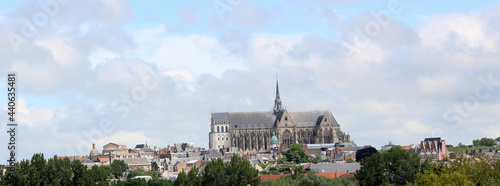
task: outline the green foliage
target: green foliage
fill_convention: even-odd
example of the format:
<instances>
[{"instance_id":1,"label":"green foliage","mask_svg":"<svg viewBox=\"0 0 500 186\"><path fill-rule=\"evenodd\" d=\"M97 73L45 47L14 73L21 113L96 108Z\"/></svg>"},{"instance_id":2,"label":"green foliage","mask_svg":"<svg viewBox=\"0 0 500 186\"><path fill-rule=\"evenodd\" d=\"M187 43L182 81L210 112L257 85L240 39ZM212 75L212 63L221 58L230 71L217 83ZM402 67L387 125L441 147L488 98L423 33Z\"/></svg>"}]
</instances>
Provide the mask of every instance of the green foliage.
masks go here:
<instances>
[{"instance_id":1,"label":"green foliage","mask_svg":"<svg viewBox=\"0 0 500 186\"><path fill-rule=\"evenodd\" d=\"M418 185L427 185L433 186L448 185L458 185L456 186L463 185L472 185L472 182L468 180L466 176L458 172L452 172L454 173L450 173L436 174L437 173L425 174L419 173L417 176L417 180L415 184Z\"/></svg>"},{"instance_id":2,"label":"green foliage","mask_svg":"<svg viewBox=\"0 0 500 186\"><path fill-rule=\"evenodd\" d=\"M128 175L127 176L128 179L132 178L136 176L150 176L154 179L158 178L158 172L152 169L147 171L140 167L134 170L130 171Z\"/></svg>"},{"instance_id":3,"label":"green foliage","mask_svg":"<svg viewBox=\"0 0 500 186\"><path fill-rule=\"evenodd\" d=\"M490 146L476 146L468 145L470 146L460 145L459 143L459 145L455 147L451 147L447 148L449 152L453 152L452 151L456 154L462 154L466 152L467 149L470 153L471 150L484 149L491 149L494 147ZM496 148L500 148L500 145L496 145Z\"/></svg>"},{"instance_id":4,"label":"green foliage","mask_svg":"<svg viewBox=\"0 0 500 186\"><path fill-rule=\"evenodd\" d=\"M491 147L495 145L496 145L496 143L494 139L483 137L485 138L477 139L473 140L473 145L476 146L486 146Z\"/></svg>"},{"instance_id":5,"label":"green foliage","mask_svg":"<svg viewBox=\"0 0 500 186\"><path fill-rule=\"evenodd\" d=\"M348 162L346 163L354 163L356 161L354 159L350 158L349 157L346 161Z\"/></svg>"},{"instance_id":6,"label":"green foliage","mask_svg":"<svg viewBox=\"0 0 500 186\"><path fill-rule=\"evenodd\" d=\"M408 183L413 183L416 179L417 174L420 170L420 159L418 155L413 152L409 152L401 148L401 146L393 146L392 148L382 154L378 152L369 157L361 160L361 168L356 172L356 177L359 181L361 185L372 185L389 184L404 185Z\"/></svg>"},{"instance_id":7,"label":"green foliage","mask_svg":"<svg viewBox=\"0 0 500 186\"><path fill-rule=\"evenodd\" d=\"M359 181L360 185L380 185L386 182L386 179L384 175L385 171L385 162L384 162L382 154L379 152L375 152L377 153L373 154L369 157L367 157L361 160L360 165L361 163L361 168L356 172L356 176L355 176Z\"/></svg>"},{"instance_id":8,"label":"green foliage","mask_svg":"<svg viewBox=\"0 0 500 186\"><path fill-rule=\"evenodd\" d=\"M453 161L446 160L436 164L434 163L431 168L423 173L419 173L417 181L415 183L418 185L500 185L500 160L496 159L488 164L489 159L484 158L481 156L475 156L477 157L467 158L459 157Z\"/></svg>"},{"instance_id":9,"label":"green foliage","mask_svg":"<svg viewBox=\"0 0 500 186\"><path fill-rule=\"evenodd\" d=\"M362 159L369 157L377 152L377 150L375 148L371 147L365 147L367 148L360 149L356 151L356 162L361 162Z\"/></svg>"},{"instance_id":10,"label":"green foliage","mask_svg":"<svg viewBox=\"0 0 500 186\"><path fill-rule=\"evenodd\" d=\"M250 162L247 160L235 154L231 157L231 162L225 163L220 159L213 160L206 165L203 174L203 185L256 185L260 182L260 178L258 178L258 170L250 166Z\"/></svg>"},{"instance_id":11,"label":"green foliage","mask_svg":"<svg viewBox=\"0 0 500 186\"><path fill-rule=\"evenodd\" d=\"M112 174L117 178L124 172L129 169L129 168L125 162L121 160L114 160L111 164L110 166L111 170L111 174Z\"/></svg>"},{"instance_id":12,"label":"green foliage","mask_svg":"<svg viewBox=\"0 0 500 186\"><path fill-rule=\"evenodd\" d=\"M306 175L308 176L288 176L280 178L276 180L268 180L262 183L261 185L268 186L279 186L283 185L292 186L307 186L326 185L324 186L331 185L335 185L354 186L358 185L356 181L349 177L339 178L334 178L332 179L318 176L314 173L310 173Z\"/></svg>"},{"instance_id":13,"label":"green foliage","mask_svg":"<svg viewBox=\"0 0 500 186\"><path fill-rule=\"evenodd\" d=\"M187 176L190 183L191 184L186 184L188 185L197 186L201 186L203 181L203 179L202 174L201 176L199 170L195 165L189 172Z\"/></svg>"},{"instance_id":14,"label":"green foliage","mask_svg":"<svg viewBox=\"0 0 500 186\"><path fill-rule=\"evenodd\" d=\"M269 164L270 163L266 164L262 163L256 163L263 169L265 169Z\"/></svg>"},{"instance_id":15,"label":"green foliage","mask_svg":"<svg viewBox=\"0 0 500 186\"><path fill-rule=\"evenodd\" d=\"M202 175L199 174L199 169L195 166L190 170L188 174L187 174L183 171L178 175L176 181L175 179L174 185L179 186L201 186L203 181L203 179Z\"/></svg>"},{"instance_id":16,"label":"green foliage","mask_svg":"<svg viewBox=\"0 0 500 186\"><path fill-rule=\"evenodd\" d=\"M498 137L494 140L499 144L500 144L500 137Z\"/></svg>"},{"instance_id":17,"label":"green foliage","mask_svg":"<svg viewBox=\"0 0 500 186\"><path fill-rule=\"evenodd\" d=\"M147 182L148 186L171 186L175 184L173 182L169 180L157 179L152 179Z\"/></svg>"},{"instance_id":18,"label":"green foliage","mask_svg":"<svg viewBox=\"0 0 500 186\"><path fill-rule=\"evenodd\" d=\"M298 144L293 144L289 147L290 148L283 153L283 154L286 158L286 161L295 163L295 164L307 162L308 160L308 156L302 146Z\"/></svg>"},{"instance_id":19,"label":"green foliage","mask_svg":"<svg viewBox=\"0 0 500 186\"><path fill-rule=\"evenodd\" d=\"M310 162L314 164L322 163L323 161L322 156L324 155L320 152L317 153L313 156L315 157L310 158L311 160Z\"/></svg>"},{"instance_id":20,"label":"green foliage","mask_svg":"<svg viewBox=\"0 0 500 186\"><path fill-rule=\"evenodd\" d=\"M189 179L187 175L183 170L181 173L179 173L174 183L175 186L185 186L189 184Z\"/></svg>"}]
</instances>

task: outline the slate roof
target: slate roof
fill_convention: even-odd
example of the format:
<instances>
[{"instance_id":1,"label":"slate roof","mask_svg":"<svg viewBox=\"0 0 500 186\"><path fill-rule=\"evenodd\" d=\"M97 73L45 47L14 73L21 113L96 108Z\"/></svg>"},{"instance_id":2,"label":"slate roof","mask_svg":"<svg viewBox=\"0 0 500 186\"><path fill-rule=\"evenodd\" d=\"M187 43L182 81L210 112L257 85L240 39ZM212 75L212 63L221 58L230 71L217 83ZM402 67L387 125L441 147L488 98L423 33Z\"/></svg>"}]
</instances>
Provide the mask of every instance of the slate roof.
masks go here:
<instances>
[{"instance_id":1,"label":"slate roof","mask_svg":"<svg viewBox=\"0 0 500 186\"><path fill-rule=\"evenodd\" d=\"M227 123L231 124L231 129L242 129L265 128L274 128L277 118L273 111L259 111L255 112L224 112L214 113L214 123ZM298 127L307 127L319 125L319 124L325 117L334 125L339 125L335 119L332 114L329 110L308 110L306 111L288 111L292 122Z\"/></svg>"},{"instance_id":2,"label":"slate roof","mask_svg":"<svg viewBox=\"0 0 500 186\"><path fill-rule=\"evenodd\" d=\"M223 158L222 154L220 154L217 150L211 149L210 150L209 149L205 155L204 154L204 159L210 159Z\"/></svg>"},{"instance_id":3,"label":"slate roof","mask_svg":"<svg viewBox=\"0 0 500 186\"><path fill-rule=\"evenodd\" d=\"M360 164L358 163L322 163L318 164L313 164L308 168L312 171L317 173L322 172L334 172L339 171L337 172L353 173L357 170L360 169Z\"/></svg>"},{"instance_id":4,"label":"slate roof","mask_svg":"<svg viewBox=\"0 0 500 186\"><path fill-rule=\"evenodd\" d=\"M258 112L234 112L228 113L229 123L230 123L232 128L239 129L263 128L273 128L276 120L276 116L274 115L272 111L260 111Z\"/></svg>"},{"instance_id":5,"label":"slate roof","mask_svg":"<svg viewBox=\"0 0 500 186\"><path fill-rule=\"evenodd\" d=\"M135 165L151 165L151 164L147 158L143 157L139 158L126 158L122 159L128 166Z\"/></svg>"},{"instance_id":6,"label":"slate roof","mask_svg":"<svg viewBox=\"0 0 500 186\"><path fill-rule=\"evenodd\" d=\"M294 124L298 127L305 127L318 125L322 120L326 116L330 122L334 125L338 125L337 121L335 119L329 110L309 110L307 111L289 111L290 116Z\"/></svg>"}]
</instances>

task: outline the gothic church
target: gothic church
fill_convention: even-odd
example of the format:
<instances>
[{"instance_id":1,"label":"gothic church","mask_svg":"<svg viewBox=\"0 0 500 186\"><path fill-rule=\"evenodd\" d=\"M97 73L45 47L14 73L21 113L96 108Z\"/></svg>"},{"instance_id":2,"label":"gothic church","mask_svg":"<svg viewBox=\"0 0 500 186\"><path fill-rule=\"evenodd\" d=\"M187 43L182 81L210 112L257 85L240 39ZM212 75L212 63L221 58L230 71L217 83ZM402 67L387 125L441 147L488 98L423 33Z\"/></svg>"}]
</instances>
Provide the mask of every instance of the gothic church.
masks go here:
<instances>
[{"instance_id":1,"label":"gothic church","mask_svg":"<svg viewBox=\"0 0 500 186\"><path fill-rule=\"evenodd\" d=\"M278 82L276 82L276 97L273 111L241 112L220 112L211 114L211 131L209 134L209 149L223 149L227 152L235 151L245 153L251 153L268 152L271 150L270 143L274 131L280 145L290 145L294 143L303 144L317 144L341 142L350 140L350 136L341 131L339 125L329 110L288 111L283 107L279 92Z\"/></svg>"}]
</instances>

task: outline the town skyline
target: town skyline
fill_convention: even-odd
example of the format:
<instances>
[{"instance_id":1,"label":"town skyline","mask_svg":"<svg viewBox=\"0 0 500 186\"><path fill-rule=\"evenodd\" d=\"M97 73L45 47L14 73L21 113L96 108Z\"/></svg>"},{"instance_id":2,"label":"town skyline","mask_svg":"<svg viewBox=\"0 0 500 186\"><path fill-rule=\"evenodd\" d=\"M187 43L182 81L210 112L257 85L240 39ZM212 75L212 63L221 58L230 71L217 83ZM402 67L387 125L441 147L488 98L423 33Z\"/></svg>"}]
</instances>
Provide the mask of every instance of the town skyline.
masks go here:
<instances>
[{"instance_id":1,"label":"town skyline","mask_svg":"<svg viewBox=\"0 0 500 186\"><path fill-rule=\"evenodd\" d=\"M47 156L87 155L95 142L99 147L110 142L122 143L130 146L146 142L152 146L165 147L169 144L192 141L195 146L208 148L211 112L226 112L272 111L274 105L276 73L278 73L281 100L286 110L305 110L322 109L329 110L342 128L358 146L370 145L378 149L392 141L395 145L417 144L424 138L441 137L450 145L472 144L472 140L485 137L496 138L500 132L499 119L500 109L500 66L498 62L500 51L499 22L500 3L492 1L470 2L445 1L441 2L385 1L366 3L359 1L314 1L309 3L298 1L265 2L213 0L201 3L172 2L95 1L89 2L48 0L50 1L16 1L0 2L0 74L2 94L7 94L7 73L15 73L17 90L17 152L20 159L30 158L34 153L43 153ZM7 99L0 99L1 109L0 119L5 130L0 133L0 143L7 144L9 139L7 131ZM0 157L5 163L9 155L1 152Z\"/></svg>"}]
</instances>

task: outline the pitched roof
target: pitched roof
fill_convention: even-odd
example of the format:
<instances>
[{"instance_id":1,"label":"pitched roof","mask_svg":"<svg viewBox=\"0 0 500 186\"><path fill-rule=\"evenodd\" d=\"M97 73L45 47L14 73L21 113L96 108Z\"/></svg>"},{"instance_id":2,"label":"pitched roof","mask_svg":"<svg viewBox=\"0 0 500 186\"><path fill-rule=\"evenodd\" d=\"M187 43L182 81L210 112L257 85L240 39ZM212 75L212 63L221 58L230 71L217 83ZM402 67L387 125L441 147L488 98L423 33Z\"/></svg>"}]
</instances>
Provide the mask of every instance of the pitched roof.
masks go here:
<instances>
[{"instance_id":1,"label":"pitched roof","mask_svg":"<svg viewBox=\"0 0 500 186\"><path fill-rule=\"evenodd\" d=\"M360 164L358 163L322 163L318 164L313 164L309 167L311 171L318 173L321 172L338 172L353 173L357 170L360 169Z\"/></svg>"},{"instance_id":2,"label":"pitched roof","mask_svg":"<svg viewBox=\"0 0 500 186\"><path fill-rule=\"evenodd\" d=\"M268 128L273 128L276 122L277 118L273 111L257 111L255 112L227 112L213 113L215 123L227 123L231 124L231 128L236 129ZM289 114L293 123L298 127L316 126L326 117L332 125L339 125L335 119L332 114L329 110L307 110L305 111L287 111Z\"/></svg>"},{"instance_id":3,"label":"pitched roof","mask_svg":"<svg viewBox=\"0 0 500 186\"><path fill-rule=\"evenodd\" d=\"M295 125L295 126L300 127L313 126L317 125L321 123L322 119L326 117L329 121L330 123L334 125L338 125L337 121L335 119L329 110L310 110L306 111L288 111L292 120Z\"/></svg>"},{"instance_id":4,"label":"pitched roof","mask_svg":"<svg viewBox=\"0 0 500 186\"><path fill-rule=\"evenodd\" d=\"M137 165L151 165L151 164L147 158L143 157L139 158L126 158L122 159L128 166Z\"/></svg>"}]
</instances>

